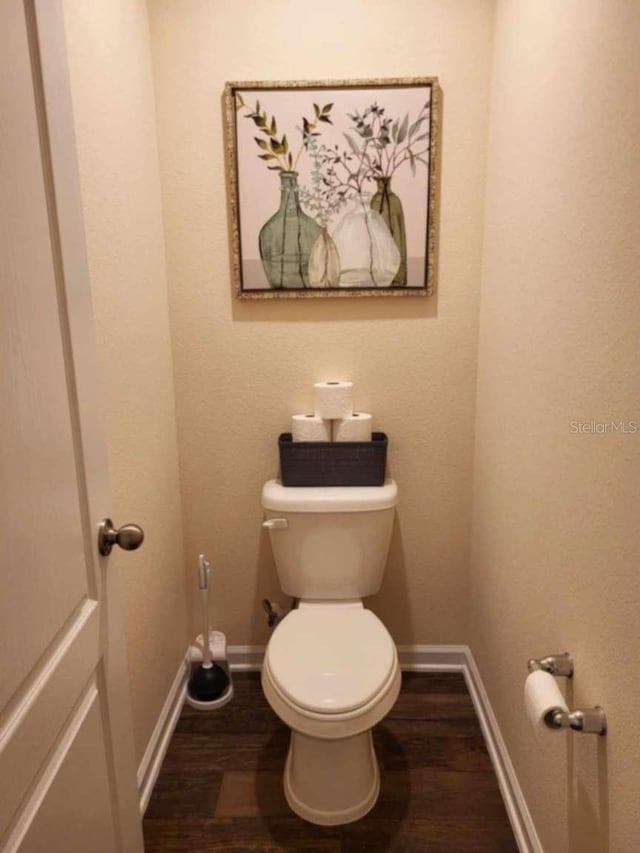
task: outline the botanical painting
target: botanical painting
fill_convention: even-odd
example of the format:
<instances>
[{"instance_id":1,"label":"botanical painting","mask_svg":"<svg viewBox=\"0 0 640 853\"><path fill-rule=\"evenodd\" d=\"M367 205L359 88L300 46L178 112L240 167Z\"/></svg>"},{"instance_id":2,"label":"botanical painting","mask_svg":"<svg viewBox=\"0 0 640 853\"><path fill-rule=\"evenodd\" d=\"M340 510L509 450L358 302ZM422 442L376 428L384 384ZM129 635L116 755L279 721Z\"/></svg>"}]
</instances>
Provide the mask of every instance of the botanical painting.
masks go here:
<instances>
[{"instance_id":1,"label":"botanical painting","mask_svg":"<svg viewBox=\"0 0 640 853\"><path fill-rule=\"evenodd\" d=\"M335 295L423 295L431 293L434 284L436 196L439 91L436 78L425 79L318 83L227 83L225 94L235 275L238 295L242 298Z\"/></svg>"}]
</instances>

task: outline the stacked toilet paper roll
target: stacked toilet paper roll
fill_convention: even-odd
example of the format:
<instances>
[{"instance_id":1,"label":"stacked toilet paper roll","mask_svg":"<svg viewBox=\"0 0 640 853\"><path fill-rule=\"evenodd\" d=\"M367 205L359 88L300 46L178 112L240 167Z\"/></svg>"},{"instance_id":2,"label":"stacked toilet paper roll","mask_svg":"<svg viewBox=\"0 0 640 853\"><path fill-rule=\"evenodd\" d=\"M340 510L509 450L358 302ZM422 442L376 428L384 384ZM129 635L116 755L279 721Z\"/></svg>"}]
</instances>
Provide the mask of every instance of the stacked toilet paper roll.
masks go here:
<instances>
[{"instance_id":1,"label":"stacked toilet paper roll","mask_svg":"<svg viewBox=\"0 0 640 853\"><path fill-rule=\"evenodd\" d=\"M326 442L331 441L332 435L331 421L322 418L316 414L298 414L292 416L291 425L292 440L295 442L304 441L322 441Z\"/></svg>"},{"instance_id":2,"label":"stacked toilet paper roll","mask_svg":"<svg viewBox=\"0 0 640 853\"><path fill-rule=\"evenodd\" d=\"M538 736L550 730L547 721L551 719L555 711L561 711L568 712L568 707L560 690L556 679L553 675L542 670L537 670L529 674L525 682L524 695L525 708L530 721L535 731Z\"/></svg>"},{"instance_id":3,"label":"stacked toilet paper roll","mask_svg":"<svg viewBox=\"0 0 640 853\"><path fill-rule=\"evenodd\" d=\"M315 408L315 413L324 419L333 420L347 417L353 413L353 383L349 381L333 381L318 382L314 384Z\"/></svg>"},{"instance_id":4,"label":"stacked toilet paper roll","mask_svg":"<svg viewBox=\"0 0 640 853\"><path fill-rule=\"evenodd\" d=\"M315 409L314 414L303 414L293 415L291 421L292 440L305 442L322 441L348 442L352 441L363 442L372 441L372 416L367 412L353 412L353 385L352 381L328 380L314 384L314 397Z\"/></svg>"},{"instance_id":5,"label":"stacked toilet paper roll","mask_svg":"<svg viewBox=\"0 0 640 853\"><path fill-rule=\"evenodd\" d=\"M333 440L337 442L358 441L371 441L372 425L372 418L371 414L362 412L352 412L354 413L333 421Z\"/></svg>"}]
</instances>

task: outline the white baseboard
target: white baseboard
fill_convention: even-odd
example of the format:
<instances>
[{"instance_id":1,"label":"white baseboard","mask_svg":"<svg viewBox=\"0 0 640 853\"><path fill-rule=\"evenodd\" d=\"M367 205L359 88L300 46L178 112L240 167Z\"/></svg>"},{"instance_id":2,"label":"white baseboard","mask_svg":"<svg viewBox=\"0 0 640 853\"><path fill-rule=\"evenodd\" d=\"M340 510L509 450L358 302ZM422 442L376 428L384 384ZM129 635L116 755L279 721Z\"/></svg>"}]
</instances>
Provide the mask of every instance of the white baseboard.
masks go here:
<instances>
[{"instance_id":1,"label":"white baseboard","mask_svg":"<svg viewBox=\"0 0 640 853\"><path fill-rule=\"evenodd\" d=\"M446 672L463 672L467 665L468 647L463 645L399 645L397 648L400 665L403 671Z\"/></svg>"},{"instance_id":2,"label":"white baseboard","mask_svg":"<svg viewBox=\"0 0 640 853\"><path fill-rule=\"evenodd\" d=\"M475 708L508 814L515 837L522 853L544 853L507 749L496 718L471 650L467 647L467 662L464 672L466 683Z\"/></svg>"},{"instance_id":3,"label":"white baseboard","mask_svg":"<svg viewBox=\"0 0 640 853\"><path fill-rule=\"evenodd\" d=\"M266 646L238 645L228 645L227 649L228 663L232 671L261 671Z\"/></svg>"},{"instance_id":4,"label":"white baseboard","mask_svg":"<svg viewBox=\"0 0 640 853\"><path fill-rule=\"evenodd\" d=\"M142 816L146 810L163 761L184 703L189 670L188 659L185 657L176 674L138 769L137 780L140 809Z\"/></svg>"},{"instance_id":5,"label":"white baseboard","mask_svg":"<svg viewBox=\"0 0 640 853\"><path fill-rule=\"evenodd\" d=\"M465 645L406 645L397 647L401 668L405 671L428 672L458 672L463 674L478 718L520 853L543 853L543 851L489 699L470 648ZM141 812L144 813L184 701L189 666L185 659L174 680L138 770L138 784ZM262 664L265 646L227 645L227 658L231 671L260 671Z\"/></svg>"}]
</instances>

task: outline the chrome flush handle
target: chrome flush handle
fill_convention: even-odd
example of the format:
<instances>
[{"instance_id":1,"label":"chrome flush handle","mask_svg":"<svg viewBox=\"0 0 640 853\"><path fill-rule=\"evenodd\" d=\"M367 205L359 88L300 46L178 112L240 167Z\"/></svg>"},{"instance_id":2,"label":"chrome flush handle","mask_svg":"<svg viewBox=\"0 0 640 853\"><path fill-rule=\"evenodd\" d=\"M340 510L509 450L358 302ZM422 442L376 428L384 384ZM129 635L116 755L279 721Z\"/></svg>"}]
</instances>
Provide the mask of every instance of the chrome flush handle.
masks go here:
<instances>
[{"instance_id":1,"label":"chrome flush handle","mask_svg":"<svg viewBox=\"0 0 640 853\"><path fill-rule=\"evenodd\" d=\"M288 518L272 518L266 520L262 523L262 527L269 530L276 529L286 529L288 526Z\"/></svg>"}]
</instances>

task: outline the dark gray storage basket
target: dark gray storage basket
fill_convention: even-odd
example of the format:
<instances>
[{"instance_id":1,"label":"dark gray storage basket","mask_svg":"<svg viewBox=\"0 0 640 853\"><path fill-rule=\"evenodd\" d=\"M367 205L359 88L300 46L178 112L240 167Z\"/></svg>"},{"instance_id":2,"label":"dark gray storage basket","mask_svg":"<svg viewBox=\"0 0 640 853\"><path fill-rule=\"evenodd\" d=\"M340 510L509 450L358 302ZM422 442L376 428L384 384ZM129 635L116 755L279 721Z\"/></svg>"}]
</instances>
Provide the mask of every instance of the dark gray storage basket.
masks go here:
<instances>
[{"instance_id":1,"label":"dark gray storage basket","mask_svg":"<svg viewBox=\"0 0 640 853\"><path fill-rule=\"evenodd\" d=\"M377 486L384 485L388 439L385 433L373 432L371 442L293 442L290 432L281 434L278 439L281 469L281 479L284 486L302 487L307 486Z\"/></svg>"}]
</instances>

